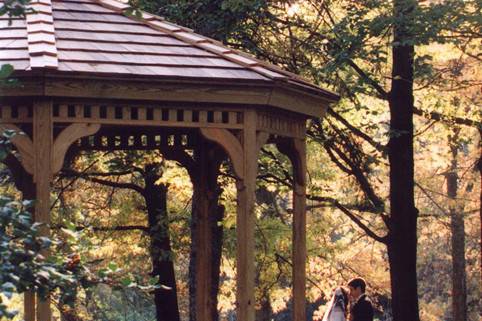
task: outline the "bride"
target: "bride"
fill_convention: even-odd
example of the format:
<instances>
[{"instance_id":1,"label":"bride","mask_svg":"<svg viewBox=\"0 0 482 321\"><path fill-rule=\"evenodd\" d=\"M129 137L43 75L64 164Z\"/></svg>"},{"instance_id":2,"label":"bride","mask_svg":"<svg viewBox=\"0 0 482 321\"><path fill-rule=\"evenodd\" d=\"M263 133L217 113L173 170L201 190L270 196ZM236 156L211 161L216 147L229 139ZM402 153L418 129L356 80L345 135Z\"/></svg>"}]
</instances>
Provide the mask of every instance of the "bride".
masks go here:
<instances>
[{"instance_id":1,"label":"bride","mask_svg":"<svg viewBox=\"0 0 482 321\"><path fill-rule=\"evenodd\" d=\"M330 301L327 305L327 309L324 315L323 321L345 321L346 319L348 308L348 292L342 287L337 287L334 292L333 296Z\"/></svg>"}]
</instances>

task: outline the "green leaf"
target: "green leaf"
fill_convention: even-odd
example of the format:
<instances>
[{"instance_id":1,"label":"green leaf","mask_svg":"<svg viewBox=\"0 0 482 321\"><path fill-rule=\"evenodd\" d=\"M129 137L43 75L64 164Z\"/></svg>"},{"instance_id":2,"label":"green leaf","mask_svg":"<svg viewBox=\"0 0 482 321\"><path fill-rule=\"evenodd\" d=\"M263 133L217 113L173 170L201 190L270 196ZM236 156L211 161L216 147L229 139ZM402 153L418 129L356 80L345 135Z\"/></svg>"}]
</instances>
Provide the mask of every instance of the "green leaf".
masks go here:
<instances>
[{"instance_id":1,"label":"green leaf","mask_svg":"<svg viewBox=\"0 0 482 321\"><path fill-rule=\"evenodd\" d=\"M0 67L0 79L9 77L14 71L14 67L12 65L8 64L5 64Z\"/></svg>"},{"instance_id":2,"label":"green leaf","mask_svg":"<svg viewBox=\"0 0 482 321\"><path fill-rule=\"evenodd\" d=\"M110 262L108 265L109 270L111 270L113 272L117 272L119 270L118 265L114 262Z\"/></svg>"},{"instance_id":3,"label":"green leaf","mask_svg":"<svg viewBox=\"0 0 482 321\"><path fill-rule=\"evenodd\" d=\"M130 286L133 281L128 277L126 277L122 279L121 278L120 282L123 286L127 287Z\"/></svg>"}]
</instances>

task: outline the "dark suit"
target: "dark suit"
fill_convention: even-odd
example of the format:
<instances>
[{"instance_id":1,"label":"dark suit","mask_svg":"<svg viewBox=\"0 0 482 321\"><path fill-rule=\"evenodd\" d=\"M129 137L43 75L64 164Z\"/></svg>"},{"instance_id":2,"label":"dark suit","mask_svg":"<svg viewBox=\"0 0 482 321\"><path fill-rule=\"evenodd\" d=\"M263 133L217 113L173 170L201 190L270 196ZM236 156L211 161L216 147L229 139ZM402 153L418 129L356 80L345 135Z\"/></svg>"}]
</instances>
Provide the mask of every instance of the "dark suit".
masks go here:
<instances>
[{"instance_id":1,"label":"dark suit","mask_svg":"<svg viewBox=\"0 0 482 321\"><path fill-rule=\"evenodd\" d=\"M351 310L351 316L352 314L351 320L354 321L373 321L373 313L374 315L373 308L371 302L364 293L353 306Z\"/></svg>"}]
</instances>

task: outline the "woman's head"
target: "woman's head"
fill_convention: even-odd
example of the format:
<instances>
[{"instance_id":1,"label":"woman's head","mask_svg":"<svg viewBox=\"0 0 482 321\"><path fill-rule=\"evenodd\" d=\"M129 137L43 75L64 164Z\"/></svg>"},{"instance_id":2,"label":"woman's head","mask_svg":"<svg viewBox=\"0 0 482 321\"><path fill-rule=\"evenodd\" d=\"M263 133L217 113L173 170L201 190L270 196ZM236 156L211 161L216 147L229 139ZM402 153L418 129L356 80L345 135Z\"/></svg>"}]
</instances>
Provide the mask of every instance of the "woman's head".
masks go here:
<instances>
[{"instance_id":1,"label":"woman's head","mask_svg":"<svg viewBox=\"0 0 482 321\"><path fill-rule=\"evenodd\" d=\"M337 287L334 292L334 306L338 306L339 307L343 310L345 311L347 310L348 300L348 290L343 287Z\"/></svg>"}]
</instances>

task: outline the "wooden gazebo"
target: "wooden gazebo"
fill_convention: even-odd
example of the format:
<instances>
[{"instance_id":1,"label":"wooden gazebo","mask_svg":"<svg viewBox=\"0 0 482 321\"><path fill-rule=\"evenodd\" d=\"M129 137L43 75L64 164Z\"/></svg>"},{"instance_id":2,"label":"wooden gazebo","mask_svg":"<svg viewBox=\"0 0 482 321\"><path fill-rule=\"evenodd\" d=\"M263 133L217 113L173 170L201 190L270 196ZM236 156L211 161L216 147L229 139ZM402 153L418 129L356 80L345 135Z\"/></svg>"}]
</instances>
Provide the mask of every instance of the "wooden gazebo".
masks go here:
<instances>
[{"instance_id":1,"label":"wooden gazebo","mask_svg":"<svg viewBox=\"0 0 482 321\"><path fill-rule=\"evenodd\" d=\"M306 120L311 117L321 117L329 104L337 100L337 95L313 85L292 74L224 46L220 43L147 13L134 17L125 15L128 5L114 0L33 0L31 6L35 12L9 22L8 17L0 17L0 64L8 63L14 66L19 86L0 88L0 130L12 129L26 134L14 136L13 142L24 170L34 177L36 196L35 221L49 223L50 196L52 177L63 168L65 156L70 149L90 150L158 149L162 152L176 150L195 150L200 180L196 184L203 184L203 173L208 172L213 164L209 151L216 145L229 158L237 180L237 319L241 321L255 321L254 222L255 183L257 172L257 156L263 144L274 144L292 160L294 176L293 207L293 320L305 321L305 174L306 170L305 139ZM200 268L196 286L196 316L198 321L211 321L208 300L211 275L209 270ZM195 264L207 268L210 258L210 236L207 227L209 214L205 205L196 242L199 255ZM51 311L48 303L35 300L34 295L25 295L25 317L27 321L51 321Z\"/></svg>"}]
</instances>

